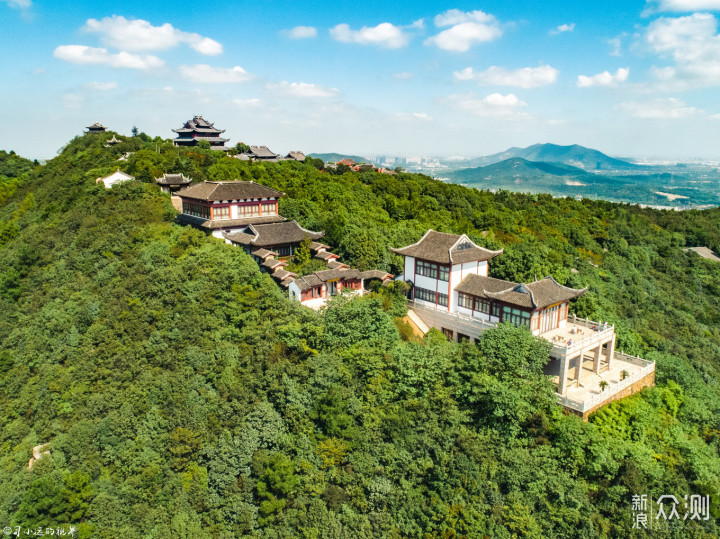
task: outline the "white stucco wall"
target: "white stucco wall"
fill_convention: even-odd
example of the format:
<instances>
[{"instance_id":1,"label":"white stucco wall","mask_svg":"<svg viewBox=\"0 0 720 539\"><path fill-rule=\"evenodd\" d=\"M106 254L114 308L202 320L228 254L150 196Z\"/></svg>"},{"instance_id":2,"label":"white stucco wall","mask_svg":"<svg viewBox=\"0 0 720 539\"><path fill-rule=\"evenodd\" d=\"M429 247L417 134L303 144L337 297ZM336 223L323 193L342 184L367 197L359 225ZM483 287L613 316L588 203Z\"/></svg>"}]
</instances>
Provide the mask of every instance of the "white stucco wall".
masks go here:
<instances>
[{"instance_id":1,"label":"white stucco wall","mask_svg":"<svg viewBox=\"0 0 720 539\"><path fill-rule=\"evenodd\" d=\"M289 294L289 298L292 300L300 301L301 296L301 292L295 281L292 281L289 285L288 290Z\"/></svg>"},{"instance_id":2,"label":"white stucco wall","mask_svg":"<svg viewBox=\"0 0 720 539\"><path fill-rule=\"evenodd\" d=\"M406 280L414 281L414 275L415 261L414 257L406 256L405 259L404 274Z\"/></svg>"}]
</instances>

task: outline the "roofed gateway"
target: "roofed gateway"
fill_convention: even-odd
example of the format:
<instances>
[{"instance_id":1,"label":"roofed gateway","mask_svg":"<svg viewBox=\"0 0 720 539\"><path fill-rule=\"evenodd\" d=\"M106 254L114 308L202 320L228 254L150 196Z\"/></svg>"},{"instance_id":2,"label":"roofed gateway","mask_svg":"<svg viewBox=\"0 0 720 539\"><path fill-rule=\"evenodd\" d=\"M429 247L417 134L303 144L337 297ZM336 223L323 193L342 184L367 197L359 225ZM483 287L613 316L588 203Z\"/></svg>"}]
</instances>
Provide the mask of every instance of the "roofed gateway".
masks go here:
<instances>
[{"instance_id":1,"label":"roofed gateway","mask_svg":"<svg viewBox=\"0 0 720 539\"><path fill-rule=\"evenodd\" d=\"M200 141L204 140L208 141L213 149L225 150L224 144L230 139L219 137L225 130L216 129L212 123L208 122L201 116L196 116L191 120L187 121L181 128L171 130L179 135L173 141L174 145L179 146L197 146Z\"/></svg>"},{"instance_id":2,"label":"roofed gateway","mask_svg":"<svg viewBox=\"0 0 720 539\"><path fill-rule=\"evenodd\" d=\"M576 289L561 285L551 276L529 283L517 283L488 277L488 261L503 252L489 250L477 245L464 235L447 234L429 230L418 242L403 248L390 249L395 253L404 256L404 273L397 278L412 283L410 317L422 331L434 326L453 340L478 339L483 331L503 322L527 326L533 334L542 337L551 343L550 361L546 367L546 374L555 377L560 404L585 418L594 410L615 398L627 395L654 383L654 362L616 352L614 326L568 316L570 301L585 294L588 288ZM607 382L610 390L600 389L599 382Z\"/></svg>"},{"instance_id":3,"label":"roofed gateway","mask_svg":"<svg viewBox=\"0 0 720 539\"><path fill-rule=\"evenodd\" d=\"M181 173L179 174L162 174L164 175L155 179L156 184L160 186L162 192L174 193L182 188L191 184L193 178L187 177Z\"/></svg>"}]
</instances>

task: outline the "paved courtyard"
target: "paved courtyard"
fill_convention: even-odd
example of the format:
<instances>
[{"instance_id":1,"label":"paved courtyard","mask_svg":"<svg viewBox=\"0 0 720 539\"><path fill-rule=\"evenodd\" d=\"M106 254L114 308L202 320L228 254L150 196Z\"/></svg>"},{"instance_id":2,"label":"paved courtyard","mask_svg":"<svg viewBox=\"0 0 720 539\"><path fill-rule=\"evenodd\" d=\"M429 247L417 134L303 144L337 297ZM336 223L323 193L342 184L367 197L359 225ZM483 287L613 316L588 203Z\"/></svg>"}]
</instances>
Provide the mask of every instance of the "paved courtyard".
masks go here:
<instances>
[{"instance_id":1,"label":"paved courtyard","mask_svg":"<svg viewBox=\"0 0 720 539\"><path fill-rule=\"evenodd\" d=\"M611 393L613 385L619 383L622 379L622 370L627 371L627 378L643 369L644 365L620 359L616 356L611 363L611 370L597 374L593 373L593 361L591 357L585 355L579 385L574 381L568 380L567 398L575 401L584 402L602 393L599 383L603 379L609 384L605 391ZM550 376L554 384L559 385L560 361L553 359L544 367L544 374ZM569 374L574 374L574 368Z\"/></svg>"}]
</instances>

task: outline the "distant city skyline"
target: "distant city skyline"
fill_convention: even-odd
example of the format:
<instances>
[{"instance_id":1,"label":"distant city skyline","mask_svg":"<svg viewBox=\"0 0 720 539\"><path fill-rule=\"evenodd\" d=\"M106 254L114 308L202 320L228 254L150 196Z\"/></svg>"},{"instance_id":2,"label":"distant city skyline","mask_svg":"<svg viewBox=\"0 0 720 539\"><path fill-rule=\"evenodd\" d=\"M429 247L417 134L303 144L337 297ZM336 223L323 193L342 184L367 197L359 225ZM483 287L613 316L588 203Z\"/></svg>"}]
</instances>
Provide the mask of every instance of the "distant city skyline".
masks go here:
<instances>
[{"instance_id":1,"label":"distant city skyline","mask_svg":"<svg viewBox=\"0 0 720 539\"><path fill-rule=\"evenodd\" d=\"M153 137L174 138L172 130L198 114L225 131L230 143L265 144L278 153L299 149L307 153L333 152L364 155L485 155L537 143L578 144L615 156L667 158L719 158L720 104L716 98L720 79L719 0L608 1L603 3L551 2L380 2L372 0L359 4L321 2L229 3L217 8L185 0L146 2L0 0L3 84L0 88L7 126L0 135L0 148L38 159L52 158L60 147L96 120L123 135L129 135L133 126Z\"/></svg>"}]
</instances>

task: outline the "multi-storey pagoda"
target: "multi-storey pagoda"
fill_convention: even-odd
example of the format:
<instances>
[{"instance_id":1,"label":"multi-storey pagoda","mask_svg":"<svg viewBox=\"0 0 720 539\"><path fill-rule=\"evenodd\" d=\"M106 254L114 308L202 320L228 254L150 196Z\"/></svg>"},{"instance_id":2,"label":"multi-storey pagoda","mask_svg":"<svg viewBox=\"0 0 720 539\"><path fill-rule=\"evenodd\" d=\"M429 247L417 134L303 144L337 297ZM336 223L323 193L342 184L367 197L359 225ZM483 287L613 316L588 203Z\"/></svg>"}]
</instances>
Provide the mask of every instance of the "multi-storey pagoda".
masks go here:
<instances>
[{"instance_id":1,"label":"multi-storey pagoda","mask_svg":"<svg viewBox=\"0 0 720 539\"><path fill-rule=\"evenodd\" d=\"M87 126L87 131L85 132L89 134L92 133L102 133L106 131L107 127L103 126L100 122L96 122L91 125L92 126Z\"/></svg>"},{"instance_id":2,"label":"multi-storey pagoda","mask_svg":"<svg viewBox=\"0 0 720 539\"><path fill-rule=\"evenodd\" d=\"M225 150L224 144L230 139L219 137L225 130L216 129L213 124L208 122L201 116L196 116L191 120L187 121L182 128L171 130L179 136L173 140L174 145L179 146L197 146L199 142L203 140L208 141L213 149L220 150Z\"/></svg>"}]
</instances>

